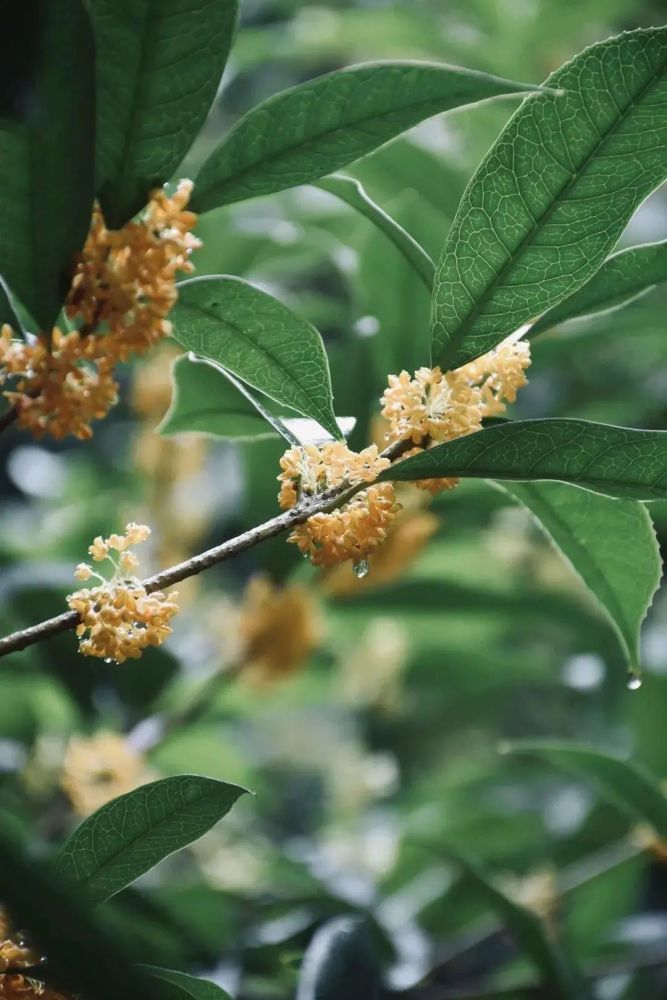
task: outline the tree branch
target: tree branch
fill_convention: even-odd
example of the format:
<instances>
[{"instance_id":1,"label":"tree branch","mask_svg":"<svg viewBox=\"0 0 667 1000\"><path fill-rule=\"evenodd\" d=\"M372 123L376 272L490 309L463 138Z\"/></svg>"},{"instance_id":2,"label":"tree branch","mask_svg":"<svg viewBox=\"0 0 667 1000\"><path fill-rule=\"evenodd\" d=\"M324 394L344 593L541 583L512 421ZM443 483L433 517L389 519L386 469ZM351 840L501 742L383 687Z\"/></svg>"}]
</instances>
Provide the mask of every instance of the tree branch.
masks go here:
<instances>
[{"instance_id":1,"label":"tree branch","mask_svg":"<svg viewBox=\"0 0 667 1000\"><path fill-rule=\"evenodd\" d=\"M18 417L18 410L16 406L13 406L0 416L0 432L1 432L8 428Z\"/></svg>"},{"instance_id":2,"label":"tree branch","mask_svg":"<svg viewBox=\"0 0 667 1000\"><path fill-rule=\"evenodd\" d=\"M212 548L146 579L141 583L149 593L168 588L248 549L267 539L284 533L304 522L315 513L331 511L348 500L368 484L362 484L351 487L345 484L303 501L295 507ZM70 611L36 625L15 632L0 640L0 657L15 652L65 631L75 628L80 621L78 613Z\"/></svg>"}]
</instances>

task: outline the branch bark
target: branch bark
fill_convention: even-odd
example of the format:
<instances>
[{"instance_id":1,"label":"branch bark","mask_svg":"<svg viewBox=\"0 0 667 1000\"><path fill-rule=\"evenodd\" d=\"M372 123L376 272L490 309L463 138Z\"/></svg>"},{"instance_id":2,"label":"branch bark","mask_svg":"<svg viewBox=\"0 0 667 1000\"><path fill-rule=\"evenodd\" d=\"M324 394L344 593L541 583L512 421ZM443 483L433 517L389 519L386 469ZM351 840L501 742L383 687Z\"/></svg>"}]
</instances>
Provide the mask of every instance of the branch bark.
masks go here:
<instances>
[{"instance_id":1,"label":"branch bark","mask_svg":"<svg viewBox=\"0 0 667 1000\"><path fill-rule=\"evenodd\" d=\"M316 497L302 502L297 506L206 551L143 580L143 585L149 593L169 588L181 581L195 575L248 549L267 539L284 533L305 521L315 513L330 511L348 500L367 485L361 484L353 487L343 485L320 494ZM70 611L35 625L15 632L0 640L0 657L22 650L45 639L74 628L79 624L79 614Z\"/></svg>"}]
</instances>

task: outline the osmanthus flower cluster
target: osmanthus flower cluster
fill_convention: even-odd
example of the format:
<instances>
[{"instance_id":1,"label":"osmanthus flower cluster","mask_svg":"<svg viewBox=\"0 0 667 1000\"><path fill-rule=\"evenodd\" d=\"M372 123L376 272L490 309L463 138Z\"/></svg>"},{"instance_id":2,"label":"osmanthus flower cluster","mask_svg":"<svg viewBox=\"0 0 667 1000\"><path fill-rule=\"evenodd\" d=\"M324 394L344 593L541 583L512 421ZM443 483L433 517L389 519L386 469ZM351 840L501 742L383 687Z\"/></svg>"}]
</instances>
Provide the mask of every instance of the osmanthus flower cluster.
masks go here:
<instances>
[{"instance_id":1,"label":"osmanthus flower cluster","mask_svg":"<svg viewBox=\"0 0 667 1000\"><path fill-rule=\"evenodd\" d=\"M4 389L4 395L16 409L18 425L39 437L47 433L60 440L70 434L83 440L92 436L91 421L104 417L117 400L118 386L113 375L116 364L134 354L142 355L172 330L166 317L177 299L176 273L193 271L190 255L200 244L191 231L198 217L186 209L192 189L192 181L182 180L171 198L162 190L154 191L142 216L116 231L107 229L99 206L94 209L90 232L78 261L65 307L66 316L81 327L69 333L55 328L49 338L44 334L24 340L16 339L13 330L5 324L0 332L0 386L13 379L13 387Z\"/></svg>"},{"instance_id":2,"label":"osmanthus flower cluster","mask_svg":"<svg viewBox=\"0 0 667 1000\"><path fill-rule=\"evenodd\" d=\"M525 372L530 363L530 344L514 335L505 340L495 349L454 371L443 373L439 367L418 369L413 378L405 371L388 377L389 384L382 397L382 415L390 426L386 438L389 443L404 442L413 445L402 452L402 458L407 458L427 448L481 430L483 418L499 415L504 412L507 404L515 401L518 389L527 383ZM415 485L432 493L454 488L460 482L456 477L418 480Z\"/></svg>"},{"instance_id":3,"label":"osmanthus flower cluster","mask_svg":"<svg viewBox=\"0 0 667 1000\"><path fill-rule=\"evenodd\" d=\"M14 927L6 911L0 907L0 1000L37 1000L68 1000L63 995L52 990L36 980L23 974L20 970L26 970L40 965L44 960L40 953L26 940L23 934Z\"/></svg>"},{"instance_id":4,"label":"osmanthus flower cluster","mask_svg":"<svg viewBox=\"0 0 667 1000\"><path fill-rule=\"evenodd\" d=\"M102 731L90 737L75 736L70 739L64 755L60 784L76 812L82 817L86 817L111 800L134 789L149 778L143 756L122 736L112 732Z\"/></svg>"},{"instance_id":5,"label":"osmanthus flower cluster","mask_svg":"<svg viewBox=\"0 0 667 1000\"><path fill-rule=\"evenodd\" d=\"M305 498L312 498L344 484L351 486L368 483L368 487L334 510L315 514L293 530L288 540L297 545L302 554L309 557L314 565L329 566L348 560L360 563L386 538L388 529L398 510L393 486L389 483L374 483L379 474L391 465L389 460L379 455L377 445L371 445L359 453L352 452L344 442L328 442L321 446L309 445L292 447L281 458L279 503L282 509L289 509Z\"/></svg>"},{"instance_id":6,"label":"osmanthus flower cluster","mask_svg":"<svg viewBox=\"0 0 667 1000\"><path fill-rule=\"evenodd\" d=\"M166 595L161 592L149 594L134 574L140 563L130 547L147 539L150 533L148 526L129 523L123 535L113 534L104 539L99 535L88 548L94 562L110 561L114 570L112 578L107 580L86 563L78 564L74 575L84 582L94 577L101 581L98 586L78 590L67 597L69 607L80 615L80 622L76 630L79 640L79 653L121 663L130 658L138 659L146 647L160 645L171 633L170 620L180 609L175 602L176 592Z\"/></svg>"},{"instance_id":7,"label":"osmanthus flower cluster","mask_svg":"<svg viewBox=\"0 0 667 1000\"><path fill-rule=\"evenodd\" d=\"M331 442L320 446L311 445L292 447L281 458L279 504L284 509L290 509L303 499L314 497L336 487L368 483L367 487L330 512L318 512L294 529L289 538L314 565L331 567L350 559L359 564L387 538L388 530L399 508L392 484L374 482L391 463L373 444L357 454L340 442ZM529 344L513 335L487 354L454 371L442 372L440 368L420 368L412 377L405 371L388 377L389 384L382 397L382 415L389 427L385 438L390 445L403 445L395 461L400 461L427 448L481 430L483 418L497 415L516 399L517 390L526 383L525 370L531 362ZM415 482L417 486L432 493L457 486L457 478L435 478Z\"/></svg>"},{"instance_id":8,"label":"osmanthus flower cluster","mask_svg":"<svg viewBox=\"0 0 667 1000\"><path fill-rule=\"evenodd\" d=\"M315 602L307 589L299 584L274 585L266 576L255 576L249 581L239 613L238 628L240 643L239 653L243 663L243 676L252 682L264 684L282 680L298 671L319 643L322 635L322 624Z\"/></svg>"}]
</instances>

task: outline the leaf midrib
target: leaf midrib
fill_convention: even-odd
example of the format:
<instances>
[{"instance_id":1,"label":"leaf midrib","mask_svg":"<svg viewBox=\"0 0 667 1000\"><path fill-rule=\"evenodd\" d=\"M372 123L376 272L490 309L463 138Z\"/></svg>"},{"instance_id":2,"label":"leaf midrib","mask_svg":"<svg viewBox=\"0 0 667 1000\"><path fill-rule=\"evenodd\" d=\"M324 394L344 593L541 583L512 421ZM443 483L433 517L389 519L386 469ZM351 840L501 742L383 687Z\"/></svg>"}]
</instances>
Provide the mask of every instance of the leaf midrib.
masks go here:
<instances>
[{"instance_id":1,"label":"leaf midrib","mask_svg":"<svg viewBox=\"0 0 667 1000\"><path fill-rule=\"evenodd\" d=\"M552 215L585 173L591 161L605 145L608 140L661 78L664 73L667 62L663 62L659 71L654 72L646 83L619 116L604 133L600 135L594 146L579 167L565 183L529 232L523 237L513 253L496 274L490 284L476 301L474 308L467 315L463 323L443 347L442 356L443 363L454 357L454 349L458 349L486 304L511 270L516 258L530 245L535 235L547 225ZM552 308L556 306L568 295L567 291L552 304ZM548 80L544 84L552 86L559 81ZM460 360L462 364L478 355ZM475 175L469 184L475 183Z\"/></svg>"},{"instance_id":2,"label":"leaf midrib","mask_svg":"<svg viewBox=\"0 0 667 1000\"><path fill-rule=\"evenodd\" d=\"M131 175L129 154L135 143L139 116L144 110L143 98L146 87L144 70L144 64L148 62L147 55L149 48L149 39L154 36L155 31L151 29L151 14L155 5L153 0L146 0L140 35L140 48L137 72L132 89L133 99L127 127L122 145L122 153L117 162L121 163L121 169L116 178L111 177L104 187L113 191L114 201L119 200L119 191L123 191L128 179ZM113 209L115 214L118 206L114 204Z\"/></svg>"}]
</instances>

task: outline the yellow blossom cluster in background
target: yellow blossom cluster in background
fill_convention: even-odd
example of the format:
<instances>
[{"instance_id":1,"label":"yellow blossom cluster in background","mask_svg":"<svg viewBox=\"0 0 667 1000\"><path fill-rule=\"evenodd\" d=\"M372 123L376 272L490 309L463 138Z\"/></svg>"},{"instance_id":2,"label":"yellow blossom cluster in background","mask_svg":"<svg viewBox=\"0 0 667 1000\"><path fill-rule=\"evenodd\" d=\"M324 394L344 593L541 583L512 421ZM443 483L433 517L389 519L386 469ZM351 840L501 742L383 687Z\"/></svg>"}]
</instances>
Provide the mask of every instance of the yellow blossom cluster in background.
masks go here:
<instances>
[{"instance_id":1,"label":"yellow blossom cluster in background","mask_svg":"<svg viewBox=\"0 0 667 1000\"><path fill-rule=\"evenodd\" d=\"M240 653L243 663L243 676L252 682L265 683L282 680L298 671L319 643L322 635L322 626L316 605L306 588L298 584L274 585L266 576L256 576L248 583L239 615L238 628L241 645Z\"/></svg>"},{"instance_id":2,"label":"yellow blossom cluster in background","mask_svg":"<svg viewBox=\"0 0 667 1000\"><path fill-rule=\"evenodd\" d=\"M140 563L130 547L147 539L150 533L148 526L131 523L126 526L124 535L113 534L105 539L98 535L88 549L94 562L110 561L114 568L113 578L107 580L95 571L90 564L82 563L77 566L74 576L83 581L96 577L101 583L97 587L80 589L68 597L69 608L78 613L81 620L76 630L79 641L79 653L121 663L130 658L139 658L145 648L161 644L171 634L170 619L180 610L174 600L177 596L175 591L166 596L161 591L149 594L134 574Z\"/></svg>"},{"instance_id":3,"label":"yellow blossom cluster in background","mask_svg":"<svg viewBox=\"0 0 667 1000\"><path fill-rule=\"evenodd\" d=\"M115 365L133 354L144 354L172 330L166 317L178 297L175 285L177 272L192 272L191 254L201 243L190 233L198 217L186 209L192 189L192 181L181 181L171 198L162 190L154 191L143 215L117 231L108 230L98 206L94 210L90 232L76 267L65 310L68 319L80 322L80 329L66 334L56 327L49 338L43 334L26 340L15 339L12 329L5 324L0 332L0 386L10 379L17 379L13 387L4 389L4 395L17 410L19 427L29 429L37 438L47 433L60 440L70 434L83 440L92 436L91 421L104 417L117 400L118 387L113 375Z\"/></svg>"},{"instance_id":4,"label":"yellow blossom cluster in background","mask_svg":"<svg viewBox=\"0 0 667 1000\"><path fill-rule=\"evenodd\" d=\"M367 483L371 485L331 512L319 512L294 529L289 538L314 565L331 566L347 560L361 561L384 540L398 509L393 486L388 483L374 484L378 475L390 465L389 460L380 456L376 445L371 445L359 453L352 452L344 442L329 442L321 446L309 445L289 449L281 458L279 504L284 509L289 509L304 498L312 497L344 484L352 486Z\"/></svg>"},{"instance_id":5,"label":"yellow blossom cluster in background","mask_svg":"<svg viewBox=\"0 0 667 1000\"><path fill-rule=\"evenodd\" d=\"M63 790L77 813L82 817L86 817L113 799L134 789L147 780L149 776L142 755L132 747L124 737L118 734L102 731L90 737L72 737L65 752L60 783Z\"/></svg>"}]
</instances>

